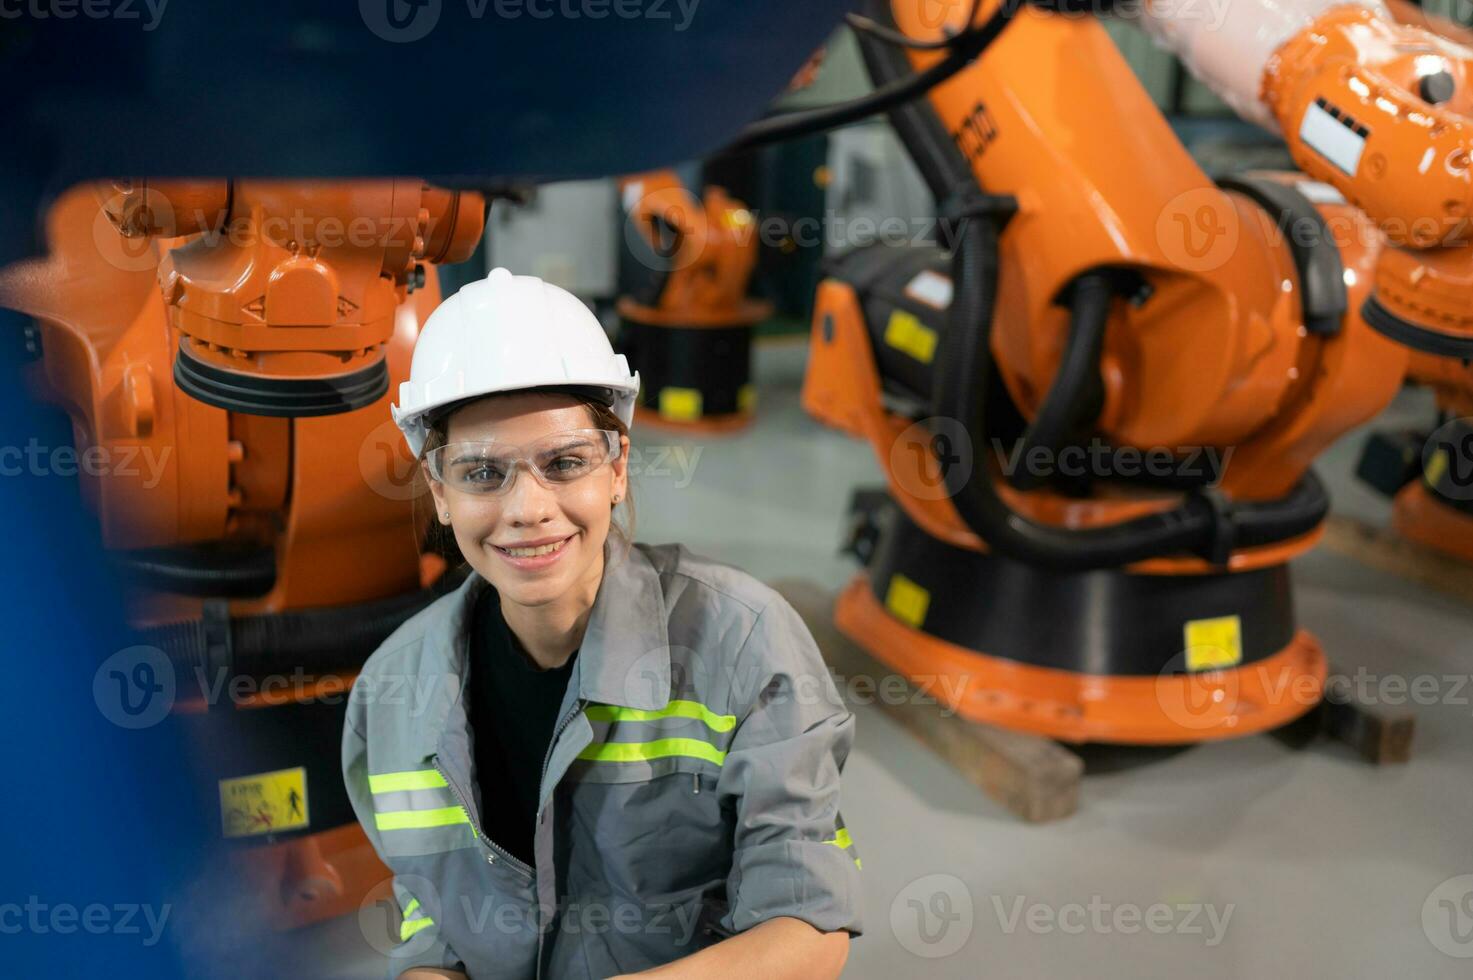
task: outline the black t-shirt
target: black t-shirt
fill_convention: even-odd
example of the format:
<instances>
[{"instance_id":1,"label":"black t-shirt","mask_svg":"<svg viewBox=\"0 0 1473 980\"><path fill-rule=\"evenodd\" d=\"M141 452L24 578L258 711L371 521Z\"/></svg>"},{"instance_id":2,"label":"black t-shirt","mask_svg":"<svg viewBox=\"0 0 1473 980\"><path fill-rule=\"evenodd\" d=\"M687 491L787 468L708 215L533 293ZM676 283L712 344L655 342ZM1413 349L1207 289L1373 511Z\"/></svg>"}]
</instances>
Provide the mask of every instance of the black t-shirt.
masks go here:
<instances>
[{"instance_id":1,"label":"black t-shirt","mask_svg":"<svg viewBox=\"0 0 1473 980\"><path fill-rule=\"evenodd\" d=\"M529 865L534 865L533 839L542 770L577 652L561 668L540 670L516 640L501 614L498 592L488 585L479 597L473 615L470 650L469 711L481 805L482 831L496 844Z\"/></svg>"}]
</instances>

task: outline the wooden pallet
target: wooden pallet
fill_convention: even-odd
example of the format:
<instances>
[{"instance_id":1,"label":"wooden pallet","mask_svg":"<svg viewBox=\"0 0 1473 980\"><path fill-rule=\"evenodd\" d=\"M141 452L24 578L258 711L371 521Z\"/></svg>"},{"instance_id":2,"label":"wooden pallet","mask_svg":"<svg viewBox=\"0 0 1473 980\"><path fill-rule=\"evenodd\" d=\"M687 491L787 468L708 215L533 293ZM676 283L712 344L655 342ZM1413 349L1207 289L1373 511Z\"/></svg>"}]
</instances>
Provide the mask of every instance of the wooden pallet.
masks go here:
<instances>
[{"instance_id":1,"label":"wooden pallet","mask_svg":"<svg viewBox=\"0 0 1473 980\"><path fill-rule=\"evenodd\" d=\"M1029 823L1041 823L1065 818L1078 810L1084 760L1067 747L1048 738L982 724L942 710L931 697L916 697L917 690L906 682L903 697L876 698L875 705L997 802ZM1365 760L1376 765L1408 761L1414 726L1412 715L1369 704L1326 702L1275 734L1286 744L1303 747L1325 736L1351 746ZM893 671L844 635L833 625L834 594L807 581L783 580L772 584L804 619L830 669L842 678L867 677L890 684L905 683Z\"/></svg>"},{"instance_id":2,"label":"wooden pallet","mask_svg":"<svg viewBox=\"0 0 1473 980\"><path fill-rule=\"evenodd\" d=\"M907 684L904 697L876 699L877 706L963 775L1012 812L1030 822L1045 822L1066 817L1077 810L1084 765L1079 756L1048 738L1001 729L945 713L930 698L914 697L915 689ZM834 595L808 582L787 580L773 584L804 619L831 670L843 677L891 678L895 673L839 632L832 620Z\"/></svg>"},{"instance_id":3,"label":"wooden pallet","mask_svg":"<svg viewBox=\"0 0 1473 980\"><path fill-rule=\"evenodd\" d=\"M1473 565L1409 540L1387 527L1376 527L1342 515L1332 515L1325 521L1325 533L1321 543L1330 550L1367 566L1417 583L1466 601L1473 602Z\"/></svg>"}]
</instances>

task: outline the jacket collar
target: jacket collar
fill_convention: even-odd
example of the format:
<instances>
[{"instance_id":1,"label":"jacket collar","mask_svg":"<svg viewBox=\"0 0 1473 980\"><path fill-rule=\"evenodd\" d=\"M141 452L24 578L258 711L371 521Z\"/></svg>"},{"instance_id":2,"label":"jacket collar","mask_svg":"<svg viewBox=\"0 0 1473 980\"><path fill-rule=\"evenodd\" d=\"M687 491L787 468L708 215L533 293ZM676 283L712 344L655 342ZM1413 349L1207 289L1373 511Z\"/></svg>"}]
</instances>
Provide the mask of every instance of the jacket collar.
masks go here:
<instances>
[{"instance_id":1,"label":"jacket collar","mask_svg":"<svg viewBox=\"0 0 1473 980\"><path fill-rule=\"evenodd\" d=\"M633 544L616 547L606 541L604 573L579 654L580 695L584 700L646 710L660 710L669 704L671 674L667 627L668 616L660 576L643 549Z\"/></svg>"},{"instance_id":2,"label":"jacket collar","mask_svg":"<svg viewBox=\"0 0 1473 980\"><path fill-rule=\"evenodd\" d=\"M669 704L671 674L665 601L659 574L640 545L616 545L611 537L604 546L604 571L574 668L580 697L587 701L647 710L660 710ZM465 709L463 701L474 606L489 582L472 568L464 581L453 593L444 597L445 613L435 618L426 635L421 672L433 671L446 678L439 709L429 713L430 724L422 731L426 755L434 752L454 712L463 720Z\"/></svg>"}]
</instances>

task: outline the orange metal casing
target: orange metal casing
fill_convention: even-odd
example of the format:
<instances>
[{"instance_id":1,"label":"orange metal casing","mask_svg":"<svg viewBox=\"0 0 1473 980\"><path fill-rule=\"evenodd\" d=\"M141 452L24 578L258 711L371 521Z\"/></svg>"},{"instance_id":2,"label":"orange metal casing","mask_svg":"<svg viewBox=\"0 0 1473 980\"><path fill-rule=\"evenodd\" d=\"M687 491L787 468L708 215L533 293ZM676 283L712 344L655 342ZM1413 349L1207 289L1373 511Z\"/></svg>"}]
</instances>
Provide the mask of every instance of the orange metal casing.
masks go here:
<instances>
[{"instance_id":1,"label":"orange metal casing","mask_svg":"<svg viewBox=\"0 0 1473 980\"><path fill-rule=\"evenodd\" d=\"M1020 207L999 238L999 277L992 351L1010 395L1027 416L1036 411L1057 369L1068 321L1055 299L1074 276L1097 266L1135 269L1151 284L1152 294L1139 308L1120 303L1113 313L1102 364L1107 396L1098 429L1117 445L1141 448L1230 447L1234 452L1221 487L1235 500L1271 499L1286 492L1330 442L1389 403L1404 376L1408 352L1372 331L1358 316L1383 244L1381 234L1349 205L1321 204L1345 265L1349 310L1337 335L1322 338L1303 328L1291 251L1275 221L1245 196L1218 190L1187 156L1097 22L1024 9L980 60L929 94L931 107L965 153L983 190L1014 195ZM835 619L846 633L885 648L887 661L913 677L944 674L983 692L953 704L969 717L1075 740L1182 742L1241 734L1287 722L1317 702L1327 667L1316 642L1304 632L1271 659L1232 670L1161 678L1092 677L1035 668L951 646L900 624L884 612L862 575L841 596ZM903 445L915 430L883 408L877 368L857 298L847 285L829 280L818 291L803 406L820 419L869 440L888 478L890 494L927 533L960 548L986 550L942 492L939 465L921 434L918 453ZM1176 504L1172 495L1119 491L1080 501L1046 493L1019 493L1003 485L999 490L1012 508L1036 520L1074 528L1113 523ZM1233 553L1226 570L1242 571L1282 564L1318 541L1319 530L1292 541ZM1139 561L1122 571L1138 574L1200 574L1224 570L1192 557ZM912 2L895 4L895 22L912 37L939 38L941 29ZM1204 692L1213 708L1183 720L1178 709ZM913 51L918 71L940 56ZM987 447L973 447L973 465L987 465ZM1285 688L1303 688L1302 697L1282 698ZM949 31L963 27L954 8Z\"/></svg>"},{"instance_id":2,"label":"orange metal casing","mask_svg":"<svg viewBox=\"0 0 1473 980\"><path fill-rule=\"evenodd\" d=\"M37 319L44 357L31 371L32 394L69 412L78 455L94 448L108 465L78 471L84 497L98 514L102 543L107 549L130 549L226 539L271 544L278 554L275 588L259 599L230 601L232 616L365 601L419 589L444 568L419 556L411 514L414 464L387 408L399 381L407 377L414 339L440 295L436 278L405 298L412 256L464 259L479 237L483 211L478 195L455 195L413 182L350 182L337 191L283 184L259 192L258 200L337 202L344 226L358 216L351 208L384 204L411 186L436 213L456 215L399 253L371 235L355 246L364 255L340 256L344 268L376 270L366 288L390 301L377 354L387 361L391 389L373 405L329 417L290 419L237 414L194 400L174 386L171 367L184 317L171 318L165 295L179 299L176 254L181 250L210 267L245 269L269 246L254 238L207 237L220 219L222 181L166 185L169 200L192 208L160 208L161 187L140 180L121 193L114 186L77 186L58 197L46 217L50 255L0 270L0 301ZM355 823L318 834L246 850L238 863L252 872L263 915L279 926L303 924L349 911L387 873ZM139 627L199 617L203 600L133 589L129 597L130 622ZM273 703L343 691L352 678L321 677L286 696L247 698L235 710L268 709ZM245 293L232 281L202 306L225 311ZM205 276L190 285L189 296L210 295ZM259 329L295 329L290 314ZM252 228L263 228L265 213L258 206ZM180 702L179 711L202 710L203 704ZM329 267L323 281L344 281Z\"/></svg>"},{"instance_id":3,"label":"orange metal casing","mask_svg":"<svg viewBox=\"0 0 1473 980\"><path fill-rule=\"evenodd\" d=\"M624 296L617 303L620 314L648 324L683 327L729 327L754 324L771 314L771 304L748 297L747 292L758 252L757 221L744 205L716 186L705 187L703 200L688 191L673 171L659 170L622 178L621 188L632 197L626 215L626 232L652 240L652 232L644 231L658 217L677 230L679 237L673 252L664 258L670 274L656 307L639 304Z\"/></svg>"},{"instance_id":4,"label":"orange metal casing","mask_svg":"<svg viewBox=\"0 0 1473 980\"><path fill-rule=\"evenodd\" d=\"M1276 52L1265 69L1263 98L1280 122L1297 166L1337 187L1349 201L1367 212L1396 247L1384 249L1376 275L1377 302L1405 322L1460 340L1473 336L1473 125L1473 50L1459 43L1467 34L1440 19L1394 11L1405 23L1396 23L1365 7L1349 4L1332 8ZM1318 106L1355 123L1363 139L1352 173L1320 153L1301 132L1301 121ZM1452 97L1442 104L1428 104L1417 91L1420 77L1445 72L1453 81Z\"/></svg>"},{"instance_id":5,"label":"orange metal casing","mask_svg":"<svg viewBox=\"0 0 1473 980\"><path fill-rule=\"evenodd\" d=\"M1014 194L1020 206L1000 237L1000 272L993 352L1011 396L1027 416L1035 412L1055 373L1066 335L1067 313L1054 301L1073 276L1099 266L1135 268L1155 290L1140 308L1119 303L1106 338L1102 367L1107 394L1099 428L1118 445L1146 448L1238 447L1224 487L1241 500L1280 496L1345 425L1371 416L1394 394L1401 368L1395 348L1355 320L1331 343L1304 332L1295 291L1296 274L1282 232L1247 198L1218 190L1187 155L1099 24L1093 18L1063 17L1025 8L977 62L931 93L930 103L947 132L966 133L977 114L986 115L990 142L964 141L977 182L988 192ZM913 37L938 37L938 27L909 2L894 5L895 21ZM1258 464L1248 446L1260 436L1276 443L1271 467ZM1362 266L1360 251L1379 249L1379 235L1352 241L1347 266ZM1284 431L1283 412L1292 406L1299 421L1294 431ZM918 70L938 56L920 51L910 56ZM1331 390L1321 384L1329 377L1346 379ZM948 27L961 27L957 8Z\"/></svg>"}]
</instances>

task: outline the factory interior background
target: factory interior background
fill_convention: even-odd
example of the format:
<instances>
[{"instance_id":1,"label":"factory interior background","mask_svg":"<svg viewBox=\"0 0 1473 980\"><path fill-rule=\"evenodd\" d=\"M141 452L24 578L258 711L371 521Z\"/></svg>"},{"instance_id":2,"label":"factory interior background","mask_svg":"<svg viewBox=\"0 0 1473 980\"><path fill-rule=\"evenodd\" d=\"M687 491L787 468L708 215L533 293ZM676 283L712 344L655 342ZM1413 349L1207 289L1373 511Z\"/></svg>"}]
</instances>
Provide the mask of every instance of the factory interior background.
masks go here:
<instances>
[{"instance_id":1,"label":"factory interior background","mask_svg":"<svg viewBox=\"0 0 1473 980\"><path fill-rule=\"evenodd\" d=\"M1185 274L1110 279L1115 327L1159 331L1137 354L1109 339L1088 422L1058 436L1098 446L1116 433L1198 433L1223 487L1234 463L1285 492L1312 464L1329 511L1232 565L1159 555L1086 570L1041 571L999 545L991 558L931 474L958 432L925 427L939 402L932 369L961 350L947 333L956 238L936 218L957 203L939 199L892 118L882 113L781 141L655 161L635 173L427 182L408 214L480 215L471 233L420 242L399 295L388 373L401 381L414 333L437 301L498 267L558 284L586 302L644 378L629 457L635 538L729 562L782 592L804 615L857 722L843 778L843 818L862 857L864 935L852 941L844 977L1466 977L1473 960L1473 566L1472 409L1468 332L1408 358L1371 326L1300 327L1290 354L1259 340L1299 307L1182 247L1161 249ZM442 573L414 539L426 500L388 410L394 391L361 403L345 429L237 408L186 418L180 400L210 398L229 345L193 355L170 330L193 329L162 257L200 232L178 213L163 231L140 177L75 182L11 204L50 252L11 248L0 268L9 409L1 452L16 673L0 721L19 780L5 810L7 869L0 876L0 975L56 975L381 977L403 916L337 785L343 687L294 676L275 696L255 676L204 699L185 691L186 668L208 663L231 619L342 606L321 637L320 674L349 680L367 650L336 645L370 614L406 618L418 606L388 602ZM1297 173L1302 167L1282 136L1241 118L1126 14L1087 15L1139 84L1140 97L1205 175L1270 216L1241 235L1268 241L1262 266L1299 290L1331 260L1343 311L1367 297L1383 242L1331 186ZM1062 211L1071 166L1038 159L1037 177L1002 220L994 396L1027 404L1001 438L969 446L968 466L1003 469L1065 355L1068 295L1018 298L1053 269L1041 224L1095 248L1087 213ZM1158 501L1203 483L1136 483L1099 473L999 486L999 505L1078 530L1140 492ZM840 25L768 109L776 115L862 98L876 87L856 28ZM286 183L341 170L327 149L296 167L244 166L227 193L270 211L263 173ZM1025 111L980 99L956 145L995 153ZM1328 260L1322 242L1294 251L1294 223L1318 207L1361 237ZM229 794L305 793L311 813L249 823ZM976 697L947 704L907 643L953 678L986 659ZM1213 354L1209 318L1261 301L1272 316L1231 313L1243 360ZM351 595L329 583L329 568L373 566L380 548L395 558ZM1424 9L1466 44L1473 15L1457 3ZM127 685L147 688L169 672L167 703L137 707ZM1141 666L1136 637L1162 638L1177 656ZM1193 307L1186 283L1251 296ZM1035 105L1061 127L1071 93L1052 91ZM244 470L259 446L292 465ZM1223 580L1208 597L1182 590L1193 576ZM1063 160L1095 160L1095 151L1061 138ZM1139 153L1134 136L1099 131L1094 138ZM192 174L201 201L227 185ZM569 139L594 145L608 134L590 125ZM1301 367L1333 391L1296 387ZM1206 229L1189 200L1180 227ZM296 556L258 546L290 536ZM1150 419L1176 397L1183 416Z\"/></svg>"}]
</instances>

